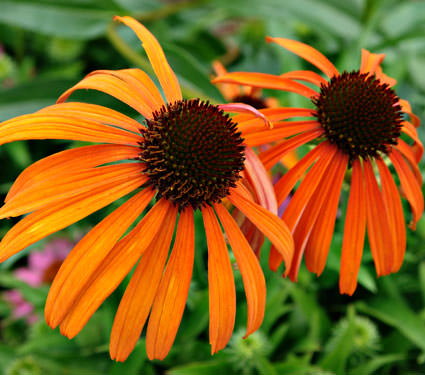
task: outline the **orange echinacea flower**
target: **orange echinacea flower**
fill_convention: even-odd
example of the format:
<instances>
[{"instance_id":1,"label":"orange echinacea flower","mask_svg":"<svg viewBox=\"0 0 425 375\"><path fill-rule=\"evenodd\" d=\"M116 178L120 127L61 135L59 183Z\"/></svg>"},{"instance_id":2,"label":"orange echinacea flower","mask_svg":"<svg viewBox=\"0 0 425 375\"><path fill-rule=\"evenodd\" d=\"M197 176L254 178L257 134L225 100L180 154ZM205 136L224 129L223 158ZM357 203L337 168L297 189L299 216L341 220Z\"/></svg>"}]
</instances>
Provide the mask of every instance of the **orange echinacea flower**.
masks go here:
<instances>
[{"instance_id":1,"label":"orange echinacea flower","mask_svg":"<svg viewBox=\"0 0 425 375\"><path fill-rule=\"evenodd\" d=\"M391 161L401 183L401 195L408 200L412 209L412 218L410 226L413 230L423 211L422 179L418 165L424 150L415 128L419 126L419 118L412 113L409 103L397 96L392 88L397 82L383 73L380 65L385 56L362 50L361 70L340 73L328 59L315 49L303 43L288 39L267 37L267 41L276 43L305 59L321 70L329 79L311 71L295 71L276 76L259 73L230 73L217 78L213 82L241 84L257 87L290 91L310 98L315 108L309 114L306 108L286 108L288 118L312 116L311 120L284 122L268 131L269 137L262 139L265 144L280 137L280 142L258 156L269 170L284 154L315 139L316 144L308 154L275 184L278 204L282 203L303 175L307 172L282 216L294 235L295 252L288 275L295 281L303 255L308 269L319 276L323 271L331 242L343 179L348 168L352 169L351 185L345 224L340 273L340 291L351 295L356 288L366 229L378 277L398 271L402 264L406 245L406 237L403 210L398 189L388 166ZM281 262L281 256L272 248L269 261L270 267L275 271ZM308 82L316 87L317 91L296 81ZM244 138L249 139L249 135L242 131Z\"/></svg>"},{"instance_id":2,"label":"orange echinacea flower","mask_svg":"<svg viewBox=\"0 0 425 375\"><path fill-rule=\"evenodd\" d=\"M66 139L100 143L61 152L40 160L23 171L11 188L0 212L1 218L29 214L7 232L0 245L0 260L4 260L33 243L83 218L132 192L136 193L91 230L74 248L64 262L55 278L49 293L45 310L46 321L53 328L59 326L61 333L72 339L82 329L92 315L137 263L135 270L119 306L112 329L110 345L111 358L124 361L133 349L150 314L146 337L146 345L149 358L163 359L171 348L183 314L191 279L194 256L194 210L201 209L208 245L208 264L210 324L209 329L212 354L226 346L233 330L236 305L235 287L227 247L220 224L224 229L242 275L248 303L247 335L256 330L262 322L265 303L265 282L258 260L236 223L221 202L225 197L242 212L270 239L289 265L292 255L293 241L288 229L279 218L252 201L252 197L240 180L245 158L245 147L236 123L220 107L196 99L184 100L177 80L157 40L146 28L131 17L115 17L135 32L141 41L166 97L166 102L150 78L140 69L104 70L92 72L60 97L57 104L34 113L6 121L0 125L0 144L25 139ZM86 103L64 102L77 89L94 89L110 95L129 105L145 117L145 126L127 116L106 107ZM125 235L128 228L142 213L156 195L156 203L134 228ZM232 111L252 112L261 117L253 108L231 105L228 109ZM173 250L167 258L175 227L176 233Z\"/></svg>"}]
</instances>

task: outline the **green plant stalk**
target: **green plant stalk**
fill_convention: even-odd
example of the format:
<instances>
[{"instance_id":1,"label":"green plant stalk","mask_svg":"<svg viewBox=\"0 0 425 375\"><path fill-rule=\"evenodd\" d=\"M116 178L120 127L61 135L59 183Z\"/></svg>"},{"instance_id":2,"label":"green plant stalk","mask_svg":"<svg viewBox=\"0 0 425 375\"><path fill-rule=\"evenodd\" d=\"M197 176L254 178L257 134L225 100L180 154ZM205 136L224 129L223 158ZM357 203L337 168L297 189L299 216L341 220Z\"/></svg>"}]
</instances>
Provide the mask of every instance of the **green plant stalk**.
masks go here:
<instances>
[{"instance_id":1,"label":"green plant stalk","mask_svg":"<svg viewBox=\"0 0 425 375\"><path fill-rule=\"evenodd\" d=\"M140 55L125 42L118 34L116 30L116 25L112 22L108 27L106 34L107 38L115 49L128 61L133 65L138 66L146 72L150 74L154 74L153 68L151 66L147 58L145 58ZM214 100L206 96L201 92L192 88L191 88L184 84L180 83L181 88L183 97L190 98L197 98L214 102Z\"/></svg>"}]
</instances>

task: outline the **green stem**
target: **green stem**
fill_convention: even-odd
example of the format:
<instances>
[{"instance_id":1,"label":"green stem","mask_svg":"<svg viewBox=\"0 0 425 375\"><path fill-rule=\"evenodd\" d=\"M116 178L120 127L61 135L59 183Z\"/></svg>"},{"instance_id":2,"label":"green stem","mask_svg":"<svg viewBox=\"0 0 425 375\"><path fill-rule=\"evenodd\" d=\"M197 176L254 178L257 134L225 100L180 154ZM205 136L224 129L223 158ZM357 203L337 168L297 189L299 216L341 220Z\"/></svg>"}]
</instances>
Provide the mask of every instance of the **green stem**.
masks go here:
<instances>
[{"instance_id":1,"label":"green stem","mask_svg":"<svg viewBox=\"0 0 425 375\"><path fill-rule=\"evenodd\" d=\"M139 67L147 73L154 74L154 72L147 58L140 55L125 42L118 34L116 30L116 23L111 23L108 27L106 34L106 36L115 49L131 64ZM191 88L183 84L180 84L183 96L187 98L199 98L203 100L207 100L212 101L212 99L207 97L199 91Z\"/></svg>"}]
</instances>

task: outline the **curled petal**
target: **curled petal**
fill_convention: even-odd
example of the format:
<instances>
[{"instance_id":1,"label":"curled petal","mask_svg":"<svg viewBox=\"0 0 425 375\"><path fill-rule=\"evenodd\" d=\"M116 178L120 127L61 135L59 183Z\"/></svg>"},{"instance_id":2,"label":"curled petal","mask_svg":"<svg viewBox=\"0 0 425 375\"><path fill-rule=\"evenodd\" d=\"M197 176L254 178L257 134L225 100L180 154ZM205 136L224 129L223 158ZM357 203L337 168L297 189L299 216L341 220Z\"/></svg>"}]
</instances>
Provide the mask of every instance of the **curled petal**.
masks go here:
<instances>
[{"instance_id":1,"label":"curled petal","mask_svg":"<svg viewBox=\"0 0 425 375\"><path fill-rule=\"evenodd\" d=\"M264 125L269 128L273 128L273 124L268 120L266 116L253 107L247 104L241 103L232 103L228 104L222 104L218 106L221 110L228 112L239 113L245 113L250 114L254 116L263 120L264 121Z\"/></svg>"}]
</instances>

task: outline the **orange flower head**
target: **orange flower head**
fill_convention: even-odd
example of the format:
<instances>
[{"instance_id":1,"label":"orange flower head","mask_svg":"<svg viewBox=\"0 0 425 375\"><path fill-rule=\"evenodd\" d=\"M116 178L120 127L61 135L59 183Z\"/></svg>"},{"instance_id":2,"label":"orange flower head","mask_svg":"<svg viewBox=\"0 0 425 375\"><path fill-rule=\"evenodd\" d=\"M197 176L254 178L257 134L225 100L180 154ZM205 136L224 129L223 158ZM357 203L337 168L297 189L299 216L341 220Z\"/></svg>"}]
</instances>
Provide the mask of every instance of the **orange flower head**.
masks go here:
<instances>
[{"instance_id":1,"label":"orange flower head","mask_svg":"<svg viewBox=\"0 0 425 375\"><path fill-rule=\"evenodd\" d=\"M172 347L184 310L191 280L195 251L194 211L200 209L207 237L210 322L209 331L212 354L224 348L232 335L235 320L236 296L233 274L223 228L241 273L246 292L248 309L247 336L259 328L263 320L266 293L264 277L258 261L246 238L224 204L229 201L249 219L251 223L269 238L289 266L293 251L293 240L286 225L266 208L274 204L268 199L258 199L264 206L255 203L253 193L245 187L243 176L257 178L258 195L268 191L266 174L255 155L250 155L249 168L244 170L245 148L238 126L246 122L264 127L268 122L265 116L253 108L243 104L212 105L197 99L183 100L178 81L156 39L146 28L131 17L115 17L135 32L140 39L164 93L166 101L149 76L139 69L101 70L93 72L63 94L56 104L35 113L14 118L4 122L0 125L0 144L27 139L66 139L98 143L57 153L35 163L22 172L11 188L0 211L0 218L28 214L6 234L0 244L0 262L47 236L126 196L126 201L100 222L75 246L63 263L51 286L45 308L46 322L53 328L59 326L61 333L70 338L78 334L101 304L117 287L131 270L135 268L117 311L111 333L110 354L113 359L124 361L134 348L147 321L146 347L149 358L163 359ZM145 119L143 124L114 110L98 105L66 101L73 92L80 89L93 89L111 95L139 112ZM243 113L231 119L223 110ZM143 215L144 211L156 196L153 207ZM170 257L169 253L175 228L175 238ZM140 221L130 230L126 232L141 215Z\"/></svg>"},{"instance_id":2,"label":"orange flower head","mask_svg":"<svg viewBox=\"0 0 425 375\"><path fill-rule=\"evenodd\" d=\"M288 72L278 76L260 73L229 73L216 78L213 82L223 84L242 84L259 88L278 89L299 94L310 99L314 108L279 108L260 111L273 121L273 129L265 131L257 126L242 125L240 129L247 145L252 146L271 145L268 149L260 153L259 157L266 169L270 169L286 154L314 140L315 144L307 155L289 170L275 185L278 205L282 204L301 179L301 182L282 216L294 236L295 252L290 268L285 271L295 281L303 258L309 270L319 275L323 272L333 234L341 188L347 169L351 169L351 184L345 223L340 272L340 292L350 294L355 292L366 230L378 277L398 271L402 264L406 245L406 233L403 210L400 195L409 201L412 211L410 227L414 229L423 212L422 177L418 165L423 153L423 147L416 130L420 123L407 101L399 98L392 88L397 82L383 73L380 65L384 58L384 54L374 54L362 49L361 67L358 71L340 73L334 65L317 50L301 42L282 38L267 38L267 42L274 42L303 58L318 68L328 79L315 72L305 70ZM273 247L269 259L270 268L276 270L281 262L281 257ZM401 187L400 193L392 175L390 163L398 175ZM309 82L314 89L299 82Z\"/></svg>"}]
</instances>

